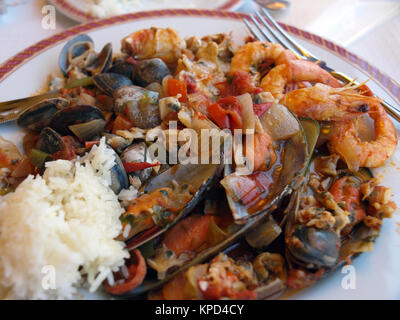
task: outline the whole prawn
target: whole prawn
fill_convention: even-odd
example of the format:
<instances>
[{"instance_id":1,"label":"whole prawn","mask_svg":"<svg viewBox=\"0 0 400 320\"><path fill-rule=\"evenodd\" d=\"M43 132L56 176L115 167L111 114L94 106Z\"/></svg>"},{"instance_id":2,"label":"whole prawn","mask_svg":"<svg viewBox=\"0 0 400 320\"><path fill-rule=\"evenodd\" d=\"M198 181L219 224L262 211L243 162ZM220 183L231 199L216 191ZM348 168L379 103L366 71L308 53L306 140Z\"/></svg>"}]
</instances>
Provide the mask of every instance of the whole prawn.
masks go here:
<instances>
[{"instance_id":1,"label":"whole prawn","mask_svg":"<svg viewBox=\"0 0 400 320\"><path fill-rule=\"evenodd\" d=\"M380 103L370 104L371 110L369 114L374 121L375 140L363 141L357 134L358 131L357 118L347 121L334 123L330 140L328 144L330 151L339 154L346 163L350 170L356 171L361 167L379 167L384 165L385 161L392 156L397 146L398 138L396 130L391 120L383 107Z\"/></svg>"},{"instance_id":2,"label":"whole prawn","mask_svg":"<svg viewBox=\"0 0 400 320\"><path fill-rule=\"evenodd\" d=\"M352 87L333 88L327 85L317 83L315 86L294 90L284 95L280 102L293 112L300 117L309 117L319 121L341 121L348 120L369 111L369 103L377 103L381 100L375 97L362 95Z\"/></svg>"}]
</instances>

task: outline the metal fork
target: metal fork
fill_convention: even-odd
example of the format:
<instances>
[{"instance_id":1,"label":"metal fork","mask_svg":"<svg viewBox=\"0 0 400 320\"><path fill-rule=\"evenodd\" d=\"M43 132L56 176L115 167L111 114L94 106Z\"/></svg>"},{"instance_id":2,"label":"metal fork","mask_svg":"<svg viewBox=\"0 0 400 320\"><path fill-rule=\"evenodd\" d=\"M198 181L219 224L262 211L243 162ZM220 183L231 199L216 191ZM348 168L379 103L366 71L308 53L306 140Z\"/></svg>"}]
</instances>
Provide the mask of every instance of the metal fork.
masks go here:
<instances>
[{"instance_id":1,"label":"metal fork","mask_svg":"<svg viewBox=\"0 0 400 320\"><path fill-rule=\"evenodd\" d=\"M329 72L333 76L346 84L351 82L356 84L351 78L346 75L327 66L326 62L320 59L307 50L291 38L287 32L276 22L265 8L261 8L260 12L256 12L255 15L250 15L251 23L246 17L243 21L252 35L259 40L267 40L267 41L280 44L286 48L292 50L300 59L304 59L318 64L322 68ZM383 100L381 103L389 114L395 119L400 122L400 110Z\"/></svg>"}]
</instances>

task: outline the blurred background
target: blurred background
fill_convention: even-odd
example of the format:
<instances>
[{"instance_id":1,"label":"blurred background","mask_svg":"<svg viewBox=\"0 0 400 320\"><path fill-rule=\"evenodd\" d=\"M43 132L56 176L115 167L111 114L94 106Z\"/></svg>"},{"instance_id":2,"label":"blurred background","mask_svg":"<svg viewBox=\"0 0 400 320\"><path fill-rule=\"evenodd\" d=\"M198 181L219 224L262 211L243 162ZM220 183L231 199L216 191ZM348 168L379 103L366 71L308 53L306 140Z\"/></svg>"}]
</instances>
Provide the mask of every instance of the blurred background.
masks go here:
<instances>
[{"instance_id":1,"label":"blurred background","mask_svg":"<svg viewBox=\"0 0 400 320\"><path fill-rule=\"evenodd\" d=\"M298 0L276 1L258 0L258 2L277 10L270 11L277 20L314 33L330 40L348 49L371 63L396 80L400 82L400 0ZM80 23L68 17L57 11L55 25L50 28L44 28L41 23L46 12L41 10L50 3L44 0L0 0L0 40L2 44L0 51L0 63L28 46L67 28L71 27ZM239 12L252 13L258 9L259 4L251 0L237 1L234 10ZM137 1L139 8L145 8L150 0L132 0ZM165 0L157 0L161 9L166 7ZM192 0L176 0L175 3L183 3L187 4ZM80 0L69 0L76 4ZM151 10L158 5L153 3ZM201 3L201 0L197 0L196 4ZM89 1L80 1L86 3Z\"/></svg>"}]
</instances>

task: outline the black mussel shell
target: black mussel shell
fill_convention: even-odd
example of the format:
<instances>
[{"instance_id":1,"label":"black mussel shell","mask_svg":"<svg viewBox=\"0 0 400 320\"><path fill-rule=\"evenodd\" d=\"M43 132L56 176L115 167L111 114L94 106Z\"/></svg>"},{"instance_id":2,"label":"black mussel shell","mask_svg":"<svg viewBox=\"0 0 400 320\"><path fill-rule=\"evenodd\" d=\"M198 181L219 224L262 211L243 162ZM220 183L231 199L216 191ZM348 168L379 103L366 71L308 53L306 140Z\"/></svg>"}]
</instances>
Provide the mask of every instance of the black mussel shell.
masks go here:
<instances>
[{"instance_id":1,"label":"black mussel shell","mask_svg":"<svg viewBox=\"0 0 400 320\"><path fill-rule=\"evenodd\" d=\"M71 133L69 126L88 122L99 119L103 120L105 126L105 120L103 115L101 111L97 108L93 106L87 105L79 105L64 109L56 113L53 117L49 125L53 129L62 135L70 135ZM100 133L101 131L97 132Z\"/></svg>"},{"instance_id":2,"label":"black mussel shell","mask_svg":"<svg viewBox=\"0 0 400 320\"><path fill-rule=\"evenodd\" d=\"M45 100L31 107L22 113L17 120L17 125L23 128L28 129L39 132L50 123L51 120L56 113L68 107L69 103L66 99L60 98L56 98Z\"/></svg>"}]
</instances>

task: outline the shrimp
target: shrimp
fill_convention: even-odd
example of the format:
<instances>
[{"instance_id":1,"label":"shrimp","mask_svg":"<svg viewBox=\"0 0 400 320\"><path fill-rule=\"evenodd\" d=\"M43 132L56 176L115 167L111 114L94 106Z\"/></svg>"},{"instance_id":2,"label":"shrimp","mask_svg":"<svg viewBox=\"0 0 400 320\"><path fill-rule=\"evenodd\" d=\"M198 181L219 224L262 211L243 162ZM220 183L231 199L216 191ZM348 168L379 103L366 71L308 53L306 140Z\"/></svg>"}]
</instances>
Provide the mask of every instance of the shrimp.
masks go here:
<instances>
[{"instance_id":1,"label":"shrimp","mask_svg":"<svg viewBox=\"0 0 400 320\"><path fill-rule=\"evenodd\" d=\"M254 136L254 144L253 148L246 148L246 143L244 148L245 150L245 155L254 165L254 171L262 171L266 170L272 166L275 162L277 158L276 154L274 150L272 140L270 136L266 133L256 133Z\"/></svg>"},{"instance_id":2,"label":"shrimp","mask_svg":"<svg viewBox=\"0 0 400 320\"><path fill-rule=\"evenodd\" d=\"M153 27L149 29L143 29L135 32L122 39L121 44L121 50L126 53L131 55L138 59L159 58L169 65L175 65L178 59L186 48L186 43L173 29L167 28L157 28Z\"/></svg>"},{"instance_id":3,"label":"shrimp","mask_svg":"<svg viewBox=\"0 0 400 320\"><path fill-rule=\"evenodd\" d=\"M357 122L357 118L347 121L334 123L330 140L328 146L331 152L336 153L346 162L349 169L356 172L360 167L379 167L384 165L385 161L392 156L396 148L398 142L398 138L396 130L388 115L381 104L375 102L371 107L370 116L374 121L375 140L363 141L357 136L358 129Z\"/></svg>"},{"instance_id":4,"label":"shrimp","mask_svg":"<svg viewBox=\"0 0 400 320\"><path fill-rule=\"evenodd\" d=\"M369 111L369 104L381 101L377 98L363 95L359 93L351 87L335 88L322 84L318 83L315 86L294 90L284 95L280 102L293 112L300 117L309 117L319 121L339 121L348 120L361 114Z\"/></svg>"},{"instance_id":5,"label":"shrimp","mask_svg":"<svg viewBox=\"0 0 400 320\"><path fill-rule=\"evenodd\" d=\"M276 66L263 78L260 85L263 90L271 93L275 98L280 99L284 96L284 92L285 86L289 83L294 82L307 81L321 83L337 88L342 87L342 84L329 73L316 64L305 60L290 60L289 62Z\"/></svg>"},{"instance_id":6,"label":"shrimp","mask_svg":"<svg viewBox=\"0 0 400 320\"><path fill-rule=\"evenodd\" d=\"M244 72L252 74L254 85L260 80L260 66L265 65L266 61L270 64L278 65L285 64L290 61L296 59L295 54L291 51L278 44L260 41L248 43L237 50L232 59L229 74L232 75L236 72Z\"/></svg>"}]
</instances>

